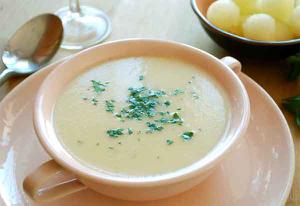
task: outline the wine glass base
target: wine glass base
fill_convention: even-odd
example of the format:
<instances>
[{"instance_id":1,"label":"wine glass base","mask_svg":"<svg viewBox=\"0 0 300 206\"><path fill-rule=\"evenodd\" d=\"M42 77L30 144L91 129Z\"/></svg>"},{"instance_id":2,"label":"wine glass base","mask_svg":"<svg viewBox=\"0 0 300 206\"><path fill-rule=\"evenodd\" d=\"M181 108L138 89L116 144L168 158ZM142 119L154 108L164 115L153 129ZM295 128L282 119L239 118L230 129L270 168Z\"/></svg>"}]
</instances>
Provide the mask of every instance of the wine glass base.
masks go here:
<instances>
[{"instance_id":1,"label":"wine glass base","mask_svg":"<svg viewBox=\"0 0 300 206\"><path fill-rule=\"evenodd\" d=\"M111 23L107 15L103 11L93 8L86 6L81 6L80 13L75 13L70 11L69 7L62 8L55 13L58 15L62 21L64 29L64 36L63 41L61 47L65 49L69 49L73 50L78 49L83 49L104 41L109 35L111 32Z\"/></svg>"}]
</instances>

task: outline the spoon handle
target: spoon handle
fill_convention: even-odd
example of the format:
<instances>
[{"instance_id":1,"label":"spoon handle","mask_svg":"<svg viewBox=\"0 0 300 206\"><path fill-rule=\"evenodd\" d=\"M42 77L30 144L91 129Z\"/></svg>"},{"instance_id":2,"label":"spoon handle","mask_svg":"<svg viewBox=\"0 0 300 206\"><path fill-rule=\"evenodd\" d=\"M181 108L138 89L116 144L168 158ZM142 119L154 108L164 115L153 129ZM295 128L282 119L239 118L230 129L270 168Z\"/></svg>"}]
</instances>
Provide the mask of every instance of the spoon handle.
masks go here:
<instances>
[{"instance_id":1,"label":"spoon handle","mask_svg":"<svg viewBox=\"0 0 300 206\"><path fill-rule=\"evenodd\" d=\"M4 69L0 75L0 86L3 85L4 82L10 77L14 75L14 71L10 69Z\"/></svg>"}]
</instances>

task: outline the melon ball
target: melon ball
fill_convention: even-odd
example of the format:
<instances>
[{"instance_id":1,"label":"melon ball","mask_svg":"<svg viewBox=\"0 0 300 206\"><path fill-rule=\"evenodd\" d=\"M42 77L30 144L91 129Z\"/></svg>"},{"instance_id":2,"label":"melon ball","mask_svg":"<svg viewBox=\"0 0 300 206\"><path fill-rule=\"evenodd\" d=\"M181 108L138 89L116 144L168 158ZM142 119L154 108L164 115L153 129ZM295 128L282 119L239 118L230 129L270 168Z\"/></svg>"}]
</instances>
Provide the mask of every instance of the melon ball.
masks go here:
<instances>
[{"instance_id":1,"label":"melon ball","mask_svg":"<svg viewBox=\"0 0 300 206\"><path fill-rule=\"evenodd\" d=\"M210 22L216 26L226 31L231 32L232 32L237 25L238 25L240 16L240 10L238 6L232 1L228 0L220 0L213 2L209 7L207 13L207 17Z\"/></svg>"},{"instance_id":2,"label":"melon ball","mask_svg":"<svg viewBox=\"0 0 300 206\"><path fill-rule=\"evenodd\" d=\"M264 14L256 14L249 16L245 21L243 25L243 33L246 38L257 40L270 41L275 40L275 36L276 24L274 19L270 15Z\"/></svg>"},{"instance_id":3,"label":"melon ball","mask_svg":"<svg viewBox=\"0 0 300 206\"><path fill-rule=\"evenodd\" d=\"M240 36L243 36L243 24L248 17L249 16L243 15L241 16L240 17L239 22L237 26L236 26L232 32L233 33Z\"/></svg>"},{"instance_id":4,"label":"melon ball","mask_svg":"<svg viewBox=\"0 0 300 206\"><path fill-rule=\"evenodd\" d=\"M286 40L288 40L293 39L293 34L288 25L280 22L278 20L276 23L276 26L275 39L279 41Z\"/></svg>"},{"instance_id":5,"label":"melon ball","mask_svg":"<svg viewBox=\"0 0 300 206\"><path fill-rule=\"evenodd\" d=\"M290 20L290 25L291 29L295 36L299 38L300 36L300 5L299 5L293 10Z\"/></svg>"},{"instance_id":6,"label":"melon ball","mask_svg":"<svg viewBox=\"0 0 300 206\"><path fill-rule=\"evenodd\" d=\"M234 0L234 1L239 7L242 14L252 14L257 12L258 10L257 4L257 0Z\"/></svg>"},{"instance_id":7,"label":"melon ball","mask_svg":"<svg viewBox=\"0 0 300 206\"><path fill-rule=\"evenodd\" d=\"M294 8L295 0L259 0L259 6L262 13L266 13L272 16L280 21L288 23L286 22L288 22L293 9Z\"/></svg>"}]
</instances>

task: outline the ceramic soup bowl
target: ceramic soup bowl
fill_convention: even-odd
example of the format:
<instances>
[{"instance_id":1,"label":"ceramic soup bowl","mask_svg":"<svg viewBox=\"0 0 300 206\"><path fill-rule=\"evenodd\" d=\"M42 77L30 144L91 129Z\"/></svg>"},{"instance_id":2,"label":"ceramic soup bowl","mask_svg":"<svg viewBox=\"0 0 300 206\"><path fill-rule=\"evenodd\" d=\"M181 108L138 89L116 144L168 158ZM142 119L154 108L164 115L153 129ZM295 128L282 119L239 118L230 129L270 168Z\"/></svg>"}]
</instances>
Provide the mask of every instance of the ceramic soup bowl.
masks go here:
<instances>
[{"instance_id":1,"label":"ceramic soup bowl","mask_svg":"<svg viewBox=\"0 0 300 206\"><path fill-rule=\"evenodd\" d=\"M102 194L116 198L140 201L164 198L183 192L198 184L208 176L219 162L224 158L246 131L249 121L250 111L248 95L238 76L241 68L240 62L231 57L226 57L221 60L203 51L184 44L159 40L133 39L108 43L85 50L73 56L63 63L48 76L41 86L36 97L34 112L34 126L38 137L43 147L53 159L44 164L27 176L23 183L24 189L31 198L38 201L52 200L88 188L92 189ZM123 57L138 56L150 56L171 57L183 60L196 65L214 78L222 87L229 99L230 115L227 129L214 147L205 157L200 159L195 163L186 167L173 172L154 176L138 177L128 177L95 170L79 162L66 150L57 137L53 122L53 113L56 101L68 83L82 73L101 62Z\"/></svg>"}]
</instances>

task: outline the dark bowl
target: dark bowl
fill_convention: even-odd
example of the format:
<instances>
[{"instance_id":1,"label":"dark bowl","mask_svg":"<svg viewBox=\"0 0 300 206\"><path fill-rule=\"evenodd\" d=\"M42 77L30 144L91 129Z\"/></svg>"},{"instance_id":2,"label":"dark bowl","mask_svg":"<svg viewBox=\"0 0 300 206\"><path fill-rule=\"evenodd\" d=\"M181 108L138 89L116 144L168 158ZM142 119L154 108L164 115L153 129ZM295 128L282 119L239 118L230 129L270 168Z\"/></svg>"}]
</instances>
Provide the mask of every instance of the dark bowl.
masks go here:
<instances>
[{"instance_id":1,"label":"dark bowl","mask_svg":"<svg viewBox=\"0 0 300 206\"><path fill-rule=\"evenodd\" d=\"M283 41L258 41L245 38L225 31L215 26L207 20L206 16L206 12L209 6L215 0L191 0L191 5L193 10L197 16L200 22L209 36L219 45L235 55L240 56L259 58L271 58L286 57L290 55L294 54L300 51L300 38L296 39Z\"/></svg>"}]
</instances>

